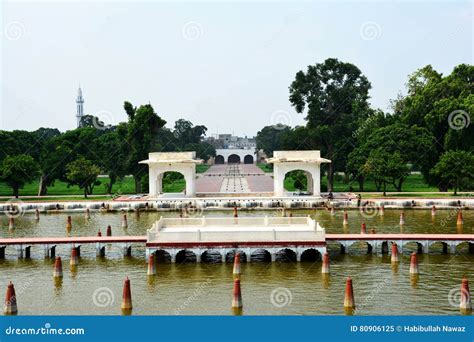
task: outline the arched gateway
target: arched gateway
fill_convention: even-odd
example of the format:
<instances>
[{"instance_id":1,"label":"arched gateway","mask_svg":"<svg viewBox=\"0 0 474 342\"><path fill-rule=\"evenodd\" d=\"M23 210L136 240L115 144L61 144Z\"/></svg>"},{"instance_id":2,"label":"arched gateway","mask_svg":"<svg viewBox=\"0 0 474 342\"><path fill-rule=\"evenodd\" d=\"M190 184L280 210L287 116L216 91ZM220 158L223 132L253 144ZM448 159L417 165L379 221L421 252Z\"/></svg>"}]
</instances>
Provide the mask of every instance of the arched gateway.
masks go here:
<instances>
[{"instance_id":1,"label":"arched gateway","mask_svg":"<svg viewBox=\"0 0 474 342\"><path fill-rule=\"evenodd\" d=\"M249 149L216 149L216 156L213 164L222 164L227 163L232 164L239 163L250 164L254 164L257 159L257 155L255 150Z\"/></svg>"},{"instance_id":2,"label":"arched gateway","mask_svg":"<svg viewBox=\"0 0 474 342\"><path fill-rule=\"evenodd\" d=\"M273 173L274 175L274 196L280 197L285 196L284 182L286 174L291 171L298 170L304 171L307 175L307 186L308 192L315 196L320 196L320 167L321 163L329 163L332 161L320 157L320 150L310 150L308 151L274 151L272 158L267 159L267 163L274 163Z\"/></svg>"},{"instance_id":3,"label":"arched gateway","mask_svg":"<svg viewBox=\"0 0 474 342\"><path fill-rule=\"evenodd\" d=\"M163 185L162 183L165 172L173 171L181 173L184 176L186 184L185 192L184 192L187 197L195 197L195 180L196 176L195 165L202 163L202 159L196 159L196 152L155 152L153 153L149 153L149 159L138 162L141 164L148 164L149 168L149 196L160 196L163 192Z\"/></svg>"}]
</instances>

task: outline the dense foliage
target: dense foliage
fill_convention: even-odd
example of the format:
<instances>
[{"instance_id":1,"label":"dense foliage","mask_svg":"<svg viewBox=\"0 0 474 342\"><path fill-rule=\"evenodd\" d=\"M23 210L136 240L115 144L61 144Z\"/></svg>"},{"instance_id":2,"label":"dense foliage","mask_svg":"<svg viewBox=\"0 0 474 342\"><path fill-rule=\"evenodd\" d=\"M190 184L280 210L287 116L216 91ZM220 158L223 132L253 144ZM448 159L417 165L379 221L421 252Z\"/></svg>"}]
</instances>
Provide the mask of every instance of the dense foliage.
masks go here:
<instances>
[{"instance_id":1,"label":"dense foliage","mask_svg":"<svg viewBox=\"0 0 474 342\"><path fill-rule=\"evenodd\" d=\"M351 182L356 182L360 191L364 191L364 183L368 180L375 182L377 190L382 191L389 184L401 191L405 179L410 172L421 172L426 182L442 191L472 190L474 186L474 175L471 167L474 148L474 126L471 122L471 117L474 112L474 66L464 64L456 66L450 75L444 76L436 71L429 65L414 72L408 78L406 95L398 95L392 102L392 111L384 112L370 107L368 93L371 84L356 66L332 58L297 73L290 87L290 101L297 113L305 113L306 125L282 130L277 136L275 126L266 126L257 133L257 143L267 154L276 149L317 149L332 162L327 169L328 191L333 190L333 179L335 172L345 172L349 191Z\"/></svg>"},{"instance_id":2,"label":"dense foliage","mask_svg":"<svg viewBox=\"0 0 474 342\"><path fill-rule=\"evenodd\" d=\"M378 191L383 191L389 186L401 191L407 176L413 172L420 172L426 183L443 191L451 189L455 192L474 189L474 125L470 122L474 110L474 65L457 65L449 75L444 76L428 65L408 76L406 95L398 94L392 102L392 111L386 112L371 107L369 101L370 82L356 65L330 58L323 62L308 66L306 70L297 72L289 88L289 101L296 111L305 115L306 125L291 127L281 124L263 127L257 134L257 148L271 158L274 150L321 150L322 155L333 161L327 167L328 191L333 191L334 177L343 177L351 191L353 181L362 192L367 181L374 182ZM133 175L136 193L146 191L148 173L146 165L137 163L147 158L149 151L197 151L197 157L206 160L215 155L215 147L203 141L207 128L182 119L176 121L171 129L166 127L166 122L149 103L138 107L126 101L123 106L129 120L114 126L106 125L96 117L88 115L84 116L79 128L64 132L51 128L41 128L35 131L0 131L0 181L9 186L16 197L25 184L39 179L38 195L46 195L49 187L59 180L83 188L85 196L92 193L94 186L98 185L97 177L99 173L108 175L103 185L111 194L113 185L127 175ZM290 188L306 189L306 181L301 173L292 173ZM178 181L177 175L169 174L166 179Z\"/></svg>"},{"instance_id":3,"label":"dense foliage","mask_svg":"<svg viewBox=\"0 0 474 342\"><path fill-rule=\"evenodd\" d=\"M182 119L177 121L173 130L165 127L166 123L154 110L150 104L134 107L130 102L125 102L124 107L129 120L114 126L106 126L96 117L88 115L83 117L79 128L61 133L58 129L42 128L32 132L18 130L12 131L0 131L0 181L4 182L12 188L13 195L17 196L20 190L25 184L39 179L38 195L46 195L49 187L59 180L71 185L76 185L83 189L85 197L93 192L94 186L104 185L110 195L114 183L128 175L133 175L135 182L135 189L137 193L147 190L142 187L147 181L148 171L146 166L137 162L148 158L148 153L152 151L196 151L198 157L206 160L215 155L215 147L202 141L208 128L201 126L195 126L190 122ZM101 185L97 178L98 174L107 174L107 182Z\"/></svg>"}]
</instances>

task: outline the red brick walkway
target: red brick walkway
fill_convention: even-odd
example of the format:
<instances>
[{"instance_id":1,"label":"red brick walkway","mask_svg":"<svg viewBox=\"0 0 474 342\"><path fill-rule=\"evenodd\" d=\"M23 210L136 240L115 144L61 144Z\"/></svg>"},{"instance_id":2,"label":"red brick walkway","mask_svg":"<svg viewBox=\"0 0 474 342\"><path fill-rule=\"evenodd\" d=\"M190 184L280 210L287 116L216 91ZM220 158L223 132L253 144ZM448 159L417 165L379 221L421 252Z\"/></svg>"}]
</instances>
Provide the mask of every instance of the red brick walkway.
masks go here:
<instances>
[{"instance_id":1,"label":"red brick walkway","mask_svg":"<svg viewBox=\"0 0 474 342\"><path fill-rule=\"evenodd\" d=\"M258 167L254 164L240 164L239 169L242 176L246 179L249 186L250 192L273 192L273 179L267 175ZM221 188L228 167L227 163L222 165L213 165L204 173L200 175L196 182L196 192L200 193L219 192Z\"/></svg>"}]
</instances>

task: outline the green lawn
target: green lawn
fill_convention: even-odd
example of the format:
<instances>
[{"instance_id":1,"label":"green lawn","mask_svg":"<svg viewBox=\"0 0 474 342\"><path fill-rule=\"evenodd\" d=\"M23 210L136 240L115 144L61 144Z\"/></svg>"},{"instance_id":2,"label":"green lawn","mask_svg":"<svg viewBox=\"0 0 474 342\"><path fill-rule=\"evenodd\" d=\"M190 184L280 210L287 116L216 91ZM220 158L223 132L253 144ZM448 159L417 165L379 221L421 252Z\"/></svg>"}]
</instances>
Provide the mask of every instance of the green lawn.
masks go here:
<instances>
[{"instance_id":1,"label":"green lawn","mask_svg":"<svg viewBox=\"0 0 474 342\"><path fill-rule=\"evenodd\" d=\"M402 187L402 191L407 192L436 192L439 190L435 187L432 187L426 184L423 179L422 175L412 174L407 177ZM342 177L336 176L334 183L334 192L346 192L350 191L354 192L358 192L359 187L357 182L353 181L346 183L344 182ZM364 192L376 192L377 190L373 181L368 179L364 184ZM285 188L289 191L295 191L294 184L294 179L287 177L284 184ZM321 185L322 191L326 191L324 190L327 189L327 177L323 177L321 181ZM388 185L386 190L389 192L395 192L396 190L392 185Z\"/></svg>"},{"instance_id":2,"label":"green lawn","mask_svg":"<svg viewBox=\"0 0 474 342\"><path fill-rule=\"evenodd\" d=\"M416 174L412 174L407 177L402 186L402 191L413 192L435 192L439 191L438 188L427 185L424 181L422 175ZM350 187L352 186L352 191L357 192L359 188L358 183L354 181L348 183L344 183L342 179L338 179L340 180L335 180L334 189L335 192L340 192L351 191ZM369 192L373 192L377 191L375 184L372 180L368 179L364 184L364 191ZM391 192L398 191L392 185L387 185L387 192ZM327 186L327 179L325 176L322 180L322 186Z\"/></svg>"},{"instance_id":3,"label":"green lawn","mask_svg":"<svg viewBox=\"0 0 474 342\"><path fill-rule=\"evenodd\" d=\"M414 174L409 176L405 181L402 188L403 192L438 192L437 188L429 186L425 184L421 175ZM84 192L76 186L68 187L66 183L57 180L54 185L48 188L48 195L52 196L71 195L76 195L80 199ZM125 177L122 181L118 181L113 187L113 194L134 194L134 182L132 177ZM357 182L344 183L343 177L336 177L334 187L334 192L347 192L349 191L358 192L358 186ZM164 183L164 192L180 192L184 190L185 184L184 179L179 179L171 183ZM20 189L20 196L36 196L38 189L38 182L33 182ZM107 195L106 190L106 183L108 183L108 178L99 178L100 184L94 187L93 195ZM12 196L12 190L4 183L0 183L0 196ZM377 192L373 181L367 180L364 186L365 192ZM289 191L295 191L293 178L285 178L285 188ZM201 173L208 169L209 165L197 165L197 172ZM323 177L321 182L323 191L325 191L327 183L326 177ZM392 186L387 186L387 192L394 192L397 190ZM264 164L257 165L264 170L267 166ZM403 197L409 195L399 195Z\"/></svg>"},{"instance_id":4,"label":"green lawn","mask_svg":"<svg viewBox=\"0 0 474 342\"><path fill-rule=\"evenodd\" d=\"M76 195L80 196L83 195L83 191L76 186L67 187L67 183L60 181L56 181L54 185L48 188L48 195L56 196L67 195ZM132 177L126 177L121 181L119 181L114 184L112 194L133 194L135 190L134 182ZM20 189L20 196L36 196L38 192L38 181L24 185L24 188ZM185 184L184 180L179 180L171 184L164 184L164 192L179 192L183 191ZM107 195L106 185L109 181L108 177L98 178L101 183L100 185L96 185L93 192L94 195ZM12 196L12 189L4 183L0 181L0 196ZM196 173L202 173L209 169L210 165L196 165Z\"/></svg>"},{"instance_id":5,"label":"green lawn","mask_svg":"<svg viewBox=\"0 0 474 342\"><path fill-rule=\"evenodd\" d=\"M57 180L53 186L48 187L48 195L83 195L83 191L76 186L67 187L67 183ZM125 177L122 181L118 181L113 187L113 194L129 194L134 193L134 182L132 177ZM20 189L20 196L36 196L38 192L38 181L24 185L24 188ZM107 195L106 186L109 180L107 177L97 179L102 183L99 185L95 185L93 193L95 195ZM8 196L12 195L12 190L4 183L0 183L0 196Z\"/></svg>"},{"instance_id":6,"label":"green lawn","mask_svg":"<svg viewBox=\"0 0 474 342\"><path fill-rule=\"evenodd\" d=\"M209 169L211 165L203 164L198 164L200 165L196 165L196 173L203 173Z\"/></svg>"},{"instance_id":7,"label":"green lawn","mask_svg":"<svg viewBox=\"0 0 474 342\"><path fill-rule=\"evenodd\" d=\"M268 164L262 163L257 163L257 166L265 172L269 172L269 173L273 172L273 170Z\"/></svg>"},{"instance_id":8,"label":"green lawn","mask_svg":"<svg viewBox=\"0 0 474 342\"><path fill-rule=\"evenodd\" d=\"M168 193L175 193L182 192L184 189L186 184L184 179L179 179L171 183L167 183L163 184L163 192Z\"/></svg>"},{"instance_id":9,"label":"green lawn","mask_svg":"<svg viewBox=\"0 0 474 342\"><path fill-rule=\"evenodd\" d=\"M418 174L411 174L406 179L402 187L402 191L411 192L436 192L439 190L435 187L432 187L426 184L423 179L423 176ZM345 183L342 176L336 175L334 182L334 192L347 192L349 191L358 192L359 186L356 181L350 181ZM369 179L364 184L364 192L374 192L377 191L374 181ZM295 191L294 183L294 179L286 177L284 186L287 191ZM265 172L274 172L268 164L260 163L256 165ZM321 180L321 187L324 192L327 187L327 177L323 177ZM389 192L393 192L397 190L392 185L388 185L386 190Z\"/></svg>"}]
</instances>

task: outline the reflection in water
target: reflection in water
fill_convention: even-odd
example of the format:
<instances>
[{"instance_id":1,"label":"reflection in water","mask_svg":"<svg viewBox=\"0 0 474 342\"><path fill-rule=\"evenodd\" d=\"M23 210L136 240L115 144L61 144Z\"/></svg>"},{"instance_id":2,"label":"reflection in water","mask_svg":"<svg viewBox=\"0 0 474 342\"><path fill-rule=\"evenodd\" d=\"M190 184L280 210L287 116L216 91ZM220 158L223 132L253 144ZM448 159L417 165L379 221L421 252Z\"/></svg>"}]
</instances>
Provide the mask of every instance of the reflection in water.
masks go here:
<instances>
[{"instance_id":1,"label":"reflection in water","mask_svg":"<svg viewBox=\"0 0 474 342\"><path fill-rule=\"evenodd\" d=\"M322 276L322 284L324 289L328 289L330 285L330 278L329 274L325 273L323 273Z\"/></svg>"},{"instance_id":2,"label":"reflection in water","mask_svg":"<svg viewBox=\"0 0 474 342\"><path fill-rule=\"evenodd\" d=\"M232 314L236 316L240 316L243 315L243 308L232 308L231 310Z\"/></svg>"},{"instance_id":3,"label":"reflection in water","mask_svg":"<svg viewBox=\"0 0 474 342\"><path fill-rule=\"evenodd\" d=\"M132 309L121 309L122 315L127 316L131 315L132 313Z\"/></svg>"},{"instance_id":4,"label":"reflection in water","mask_svg":"<svg viewBox=\"0 0 474 342\"><path fill-rule=\"evenodd\" d=\"M344 311L345 315L351 316L354 315L355 311L355 308L348 307L344 307Z\"/></svg>"},{"instance_id":5,"label":"reflection in water","mask_svg":"<svg viewBox=\"0 0 474 342\"><path fill-rule=\"evenodd\" d=\"M61 290L63 282L63 281L62 277L54 277L53 280L54 278L55 294L55 295L59 295L61 294Z\"/></svg>"},{"instance_id":6,"label":"reflection in water","mask_svg":"<svg viewBox=\"0 0 474 342\"><path fill-rule=\"evenodd\" d=\"M411 285L413 288L417 288L419 278L419 274L410 274L410 281Z\"/></svg>"},{"instance_id":7,"label":"reflection in water","mask_svg":"<svg viewBox=\"0 0 474 342\"><path fill-rule=\"evenodd\" d=\"M76 278L78 271L78 266L76 265L70 265L70 270L71 278L74 279Z\"/></svg>"}]
</instances>

